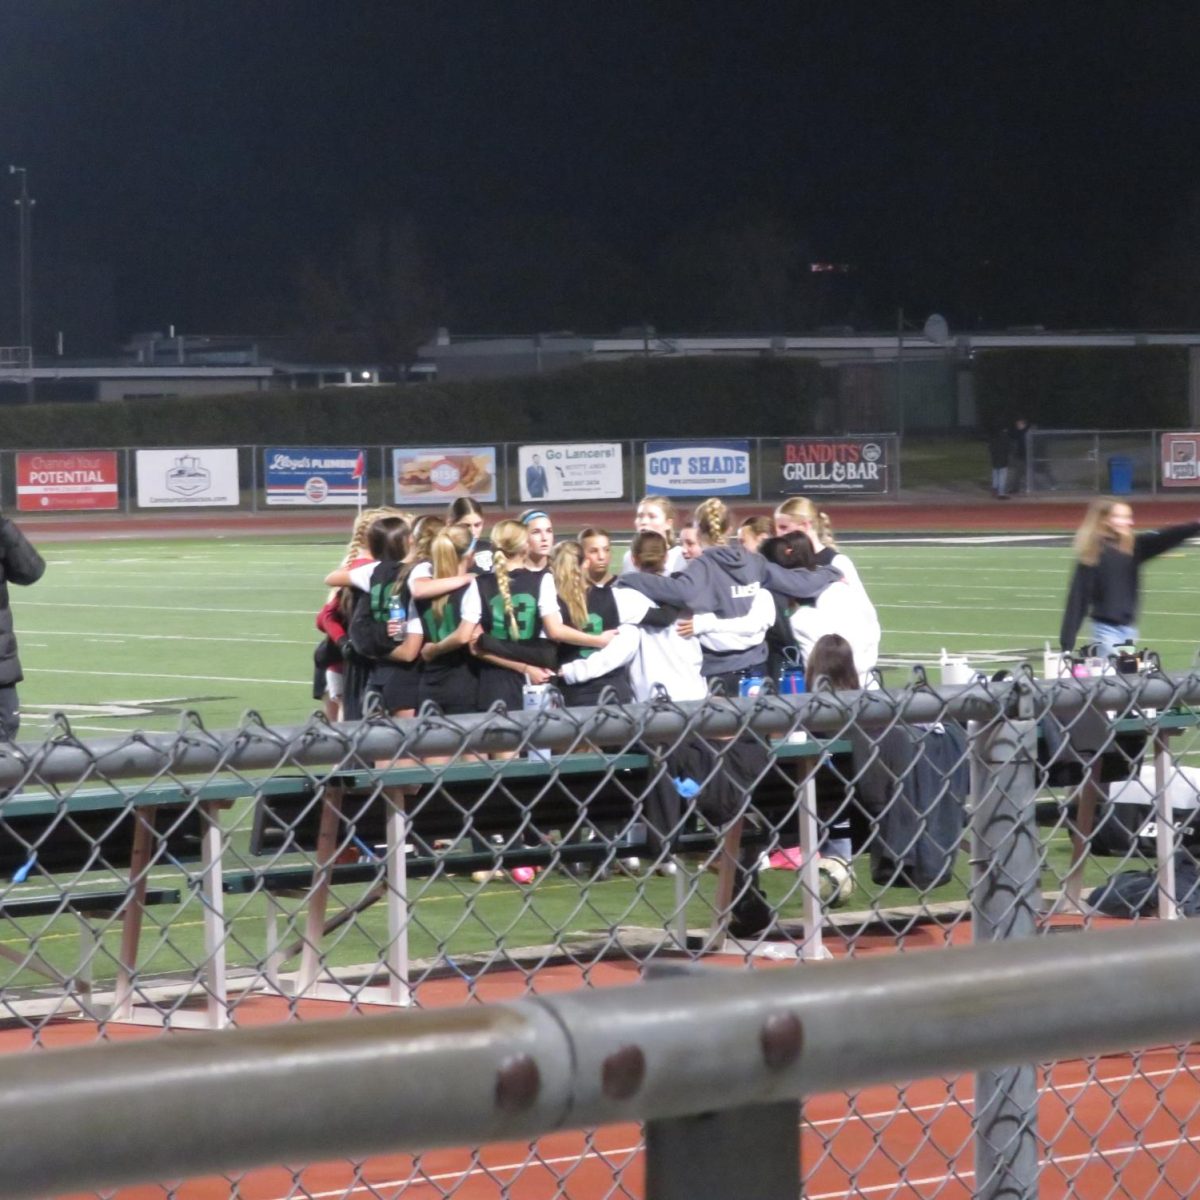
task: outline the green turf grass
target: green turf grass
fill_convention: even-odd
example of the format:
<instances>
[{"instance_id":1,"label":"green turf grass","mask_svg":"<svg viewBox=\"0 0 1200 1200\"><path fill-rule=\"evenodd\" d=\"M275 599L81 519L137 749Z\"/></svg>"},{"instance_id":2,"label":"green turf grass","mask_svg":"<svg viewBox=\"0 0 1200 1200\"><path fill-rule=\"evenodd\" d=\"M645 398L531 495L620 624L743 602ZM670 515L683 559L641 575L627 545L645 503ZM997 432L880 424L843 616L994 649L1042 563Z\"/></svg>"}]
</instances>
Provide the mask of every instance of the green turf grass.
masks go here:
<instances>
[{"instance_id":1,"label":"green turf grass","mask_svg":"<svg viewBox=\"0 0 1200 1200\"><path fill-rule=\"evenodd\" d=\"M196 711L210 729L232 728L251 708L275 725L302 723L313 711L311 653L319 638L312 619L326 596L321 579L341 558L339 541L240 539L236 540L62 543L46 547L49 569L38 586L10 591L27 679L21 687L24 738L37 738L57 709L68 714L73 729L84 737L177 728L182 710ZM881 542L847 546L878 609L883 629L882 654L935 664L940 650L981 652L980 666L1028 650L1039 665L1044 642L1056 643L1071 562L1066 545ZM1199 638L1194 616L1200 585L1200 552L1185 548L1144 568L1141 642L1160 651L1168 668L1189 666ZM908 669L891 669L888 683L902 683Z\"/></svg>"},{"instance_id":2,"label":"green turf grass","mask_svg":"<svg viewBox=\"0 0 1200 1200\"><path fill-rule=\"evenodd\" d=\"M477 954L515 954L524 947L601 938L621 925L663 931L674 912L674 880L651 875L635 879L620 873L604 881L581 881L558 871L540 874L534 887L521 887L504 878L481 886L464 877L410 881L410 953L414 958L441 961ZM149 909L141 943L140 971L143 978L189 971L203 959L202 909L195 897L179 906ZM856 890L844 906L854 911L964 901L970 872L966 852L962 852L950 883L926 892L872 884L865 857L855 862ZM79 926L73 917L7 921L0 943L17 950L34 938L40 956L68 975L78 964ZM331 935L322 948L327 964L336 967L382 961L387 935L385 906L381 903L358 915L355 921ZM257 964L265 958L265 900L259 896L227 896L226 915L231 933L226 949L230 968ZM802 918L803 896L797 872L768 870L761 875L764 890L784 921ZM92 975L98 984L114 980L121 932L118 920L92 923L102 933ZM1047 831L1043 890L1059 891L1071 855L1065 831ZM700 872L686 910L689 927L705 928L712 920L715 874ZM40 976L0 960L0 988L45 986ZM1093 857L1085 870L1085 887L1097 886L1113 870L1146 865ZM361 897L363 886L335 888L330 915ZM291 925L280 933L286 943L303 930L303 909L292 908ZM153 873L156 884L179 886L179 873L164 868ZM295 958L284 969L295 969Z\"/></svg>"}]
</instances>

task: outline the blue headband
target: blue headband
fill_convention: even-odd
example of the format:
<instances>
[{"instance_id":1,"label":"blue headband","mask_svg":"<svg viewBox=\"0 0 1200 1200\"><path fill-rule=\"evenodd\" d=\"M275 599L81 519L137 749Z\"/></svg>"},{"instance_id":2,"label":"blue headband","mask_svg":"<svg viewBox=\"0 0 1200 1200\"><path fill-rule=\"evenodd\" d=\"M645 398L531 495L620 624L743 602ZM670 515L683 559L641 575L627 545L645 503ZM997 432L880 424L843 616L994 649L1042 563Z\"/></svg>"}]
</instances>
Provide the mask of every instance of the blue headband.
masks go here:
<instances>
[{"instance_id":1,"label":"blue headband","mask_svg":"<svg viewBox=\"0 0 1200 1200\"><path fill-rule=\"evenodd\" d=\"M543 518L550 520L549 514L540 510L533 510L522 516L521 523L526 526L536 519Z\"/></svg>"}]
</instances>

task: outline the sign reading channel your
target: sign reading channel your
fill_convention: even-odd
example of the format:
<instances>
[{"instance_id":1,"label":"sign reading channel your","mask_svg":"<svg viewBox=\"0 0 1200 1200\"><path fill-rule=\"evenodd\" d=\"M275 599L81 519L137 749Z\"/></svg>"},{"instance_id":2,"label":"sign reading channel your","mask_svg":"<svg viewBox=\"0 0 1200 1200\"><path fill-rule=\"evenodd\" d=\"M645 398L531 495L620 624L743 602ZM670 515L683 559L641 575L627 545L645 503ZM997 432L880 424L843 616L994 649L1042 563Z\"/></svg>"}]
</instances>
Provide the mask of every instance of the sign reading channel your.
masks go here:
<instances>
[{"instance_id":1,"label":"sign reading channel your","mask_svg":"<svg viewBox=\"0 0 1200 1200\"><path fill-rule=\"evenodd\" d=\"M323 506L356 504L361 496L363 484L360 471L364 456L360 449L310 448L272 448L264 450L264 470L267 504L273 506Z\"/></svg>"},{"instance_id":2,"label":"sign reading channel your","mask_svg":"<svg viewBox=\"0 0 1200 1200\"><path fill-rule=\"evenodd\" d=\"M702 443L665 441L647 441L645 448L645 469L646 491L651 494L690 495L750 495L750 457L748 440L709 440Z\"/></svg>"},{"instance_id":3,"label":"sign reading channel your","mask_svg":"<svg viewBox=\"0 0 1200 1200\"><path fill-rule=\"evenodd\" d=\"M18 511L76 510L114 510L119 507L117 454L112 451L57 451L35 453L21 452L16 455L16 485Z\"/></svg>"},{"instance_id":4,"label":"sign reading channel your","mask_svg":"<svg viewBox=\"0 0 1200 1200\"><path fill-rule=\"evenodd\" d=\"M846 436L833 438L803 438L783 439L780 443L780 478L776 490L788 495L843 493L884 494L889 491L889 440L880 438Z\"/></svg>"},{"instance_id":5,"label":"sign reading channel your","mask_svg":"<svg viewBox=\"0 0 1200 1200\"><path fill-rule=\"evenodd\" d=\"M237 506L239 501L238 451L234 448L185 448L161 450L137 450L136 455L137 502L139 508Z\"/></svg>"},{"instance_id":6,"label":"sign reading channel your","mask_svg":"<svg viewBox=\"0 0 1200 1200\"><path fill-rule=\"evenodd\" d=\"M621 499L624 493L623 451L621 443L569 443L557 444L522 445L518 450L520 497L523 502L596 499Z\"/></svg>"}]
</instances>

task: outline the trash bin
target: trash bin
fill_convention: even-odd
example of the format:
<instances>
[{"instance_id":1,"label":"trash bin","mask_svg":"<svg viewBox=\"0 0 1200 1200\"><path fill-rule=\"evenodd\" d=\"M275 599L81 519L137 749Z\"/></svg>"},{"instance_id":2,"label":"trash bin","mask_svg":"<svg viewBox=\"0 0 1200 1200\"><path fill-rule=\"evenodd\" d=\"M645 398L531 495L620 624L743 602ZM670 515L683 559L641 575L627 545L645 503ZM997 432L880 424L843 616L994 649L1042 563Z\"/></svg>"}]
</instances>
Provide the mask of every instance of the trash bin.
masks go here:
<instances>
[{"instance_id":1,"label":"trash bin","mask_svg":"<svg viewBox=\"0 0 1200 1200\"><path fill-rule=\"evenodd\" d=\"M1133 490L1133 478L1134 466L1133 459L1127 456L1112 456L1108 458L1109 478L1109 489L1112 495L1130 495Z\"/></svg>"}]
</instances>

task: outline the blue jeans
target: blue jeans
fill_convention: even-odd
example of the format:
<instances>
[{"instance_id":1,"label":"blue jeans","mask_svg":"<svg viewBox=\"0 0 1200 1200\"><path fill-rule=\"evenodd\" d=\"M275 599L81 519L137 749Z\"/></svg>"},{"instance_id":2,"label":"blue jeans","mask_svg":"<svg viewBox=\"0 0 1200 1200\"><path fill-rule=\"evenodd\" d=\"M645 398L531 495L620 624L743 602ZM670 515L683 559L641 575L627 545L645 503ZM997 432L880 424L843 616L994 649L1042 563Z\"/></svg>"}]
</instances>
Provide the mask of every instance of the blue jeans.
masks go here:
<instances>
[{"instance_id":1,"label":"blue jeans","mask_svg":"<svg viewBox=\"0 0 1200 1200\"><path fill-rule=\"evenodd\" d=\"M1137 636L1137 628L1130 625L1115 625L1093 620L1092 625L1093 641L1097 644L1099 656L1105 659L1114 652L1116 646L1136 642Z\"/></svg>"}]
</instances>

